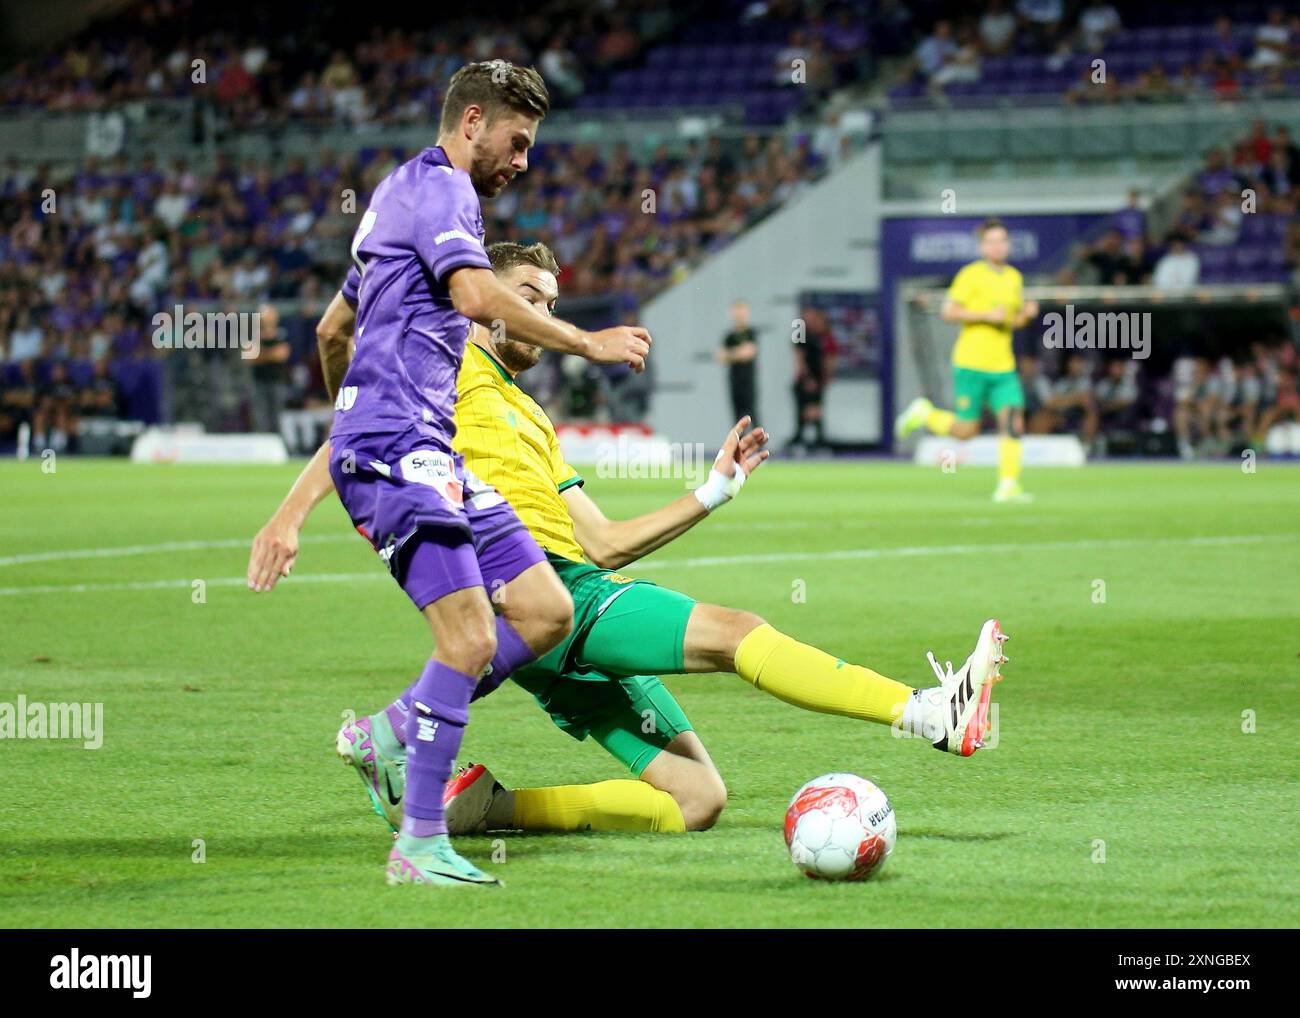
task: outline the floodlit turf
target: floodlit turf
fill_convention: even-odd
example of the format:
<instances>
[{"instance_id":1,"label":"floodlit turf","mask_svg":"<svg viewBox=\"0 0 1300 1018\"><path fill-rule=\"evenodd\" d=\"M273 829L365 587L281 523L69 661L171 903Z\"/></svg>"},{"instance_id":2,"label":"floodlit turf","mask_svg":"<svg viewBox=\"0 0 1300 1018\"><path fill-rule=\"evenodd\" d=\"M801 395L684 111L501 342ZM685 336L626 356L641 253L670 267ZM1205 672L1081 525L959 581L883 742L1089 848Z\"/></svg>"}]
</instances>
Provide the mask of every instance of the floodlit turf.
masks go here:
<instances>
[{"instance_id":1,"label":"floodlit turf","mask_svg":"<svg viewBox=\"0 0 1300 1018\"><path fill-rule=\"evenodd\" d=\"M960 761L871 725L797 711L726 675L668 679L727 780L731 802L715 830L691 835L509 835L461 839L461 851L507 881L504 890L385 888L381 873L390 838L332 744L343 711L376 709L407 685L428 650L423 624L333 502L313 518L294 579L268 596L242 587L248 542L298 468L150 467L62 458L51 475L36 462L0 464L0 702L103 702L103 748L51 741L0 741L0 924L7 926L579 925L878 926L1296 926L1296 899L1300 616L1300 469L1262 462L1254 475L1226 466L1120 465L1028 473L1034 505L991 506L991 471L970 469L950 475L899 464L767 464L736 502L633 572L702 598L751 609L791 634L906 681L929 683L926 648L961 662L985 618L997 614L1010 635L994 748ZM880 880L831 886L802 878L785 856L780 823L789 796L807 778L841 769L878 781L898 811L898 846ZM510 684L475 707L463 751L513 785L580 782L623 776L598 747L560 734L523 691ZM588 490L614 516L646 511L684 490L681 481L591 480ZM92 557L88 550L134 547L138 553Z\"/></svg>"}]
</instances>

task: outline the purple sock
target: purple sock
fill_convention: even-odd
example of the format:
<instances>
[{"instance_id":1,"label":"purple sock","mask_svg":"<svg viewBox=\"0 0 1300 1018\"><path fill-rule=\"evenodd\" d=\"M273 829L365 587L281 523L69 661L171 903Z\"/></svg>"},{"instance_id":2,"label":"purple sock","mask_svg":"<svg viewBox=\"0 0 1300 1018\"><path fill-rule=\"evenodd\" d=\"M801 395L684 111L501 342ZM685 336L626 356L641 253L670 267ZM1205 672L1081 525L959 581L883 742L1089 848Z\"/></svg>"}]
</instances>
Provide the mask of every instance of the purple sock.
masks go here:
<instances>
[{"instance_id":1,"label":"purple sock","mask_svg":"<svg viewBox=\"0 0 1300 1018\"><path fill-rule=\"evenodd\" d=\"M499 687L512 672L535 660L538 656L508 622L504 617L497 616L496 620L497 640L497 649L488 672L480 680L472 696L471 701L479 699Z\"/></svg>"},{"instance_id":2,"label":"purple sock","mask_svg":"<svg viewBox=\"0 0 1300 1018\"><path fill-rule=\"evenodd\" d=\"M407 781L402 832L422 838L447 833L443 809L443 795L468 719L469 701L476 679L435 660L430 660L413 689L408 718L409 733L412 737L407 745Z\"/></svg>"},{"instance_id":3,"label":"purple sock","mask_svg":"<svg viewBox=\"0 0 1300 1018\"><path fill-rule=\"evenodd\" d=\"M497 649L488 675L481 679L471 697L471 701L476 700L497 688L511 672L535 660L537 655L503 617L497 617ZM406 723L410 704L418 681L385 710L398 742L406 745Z\"/></svg>"}]
</instances>

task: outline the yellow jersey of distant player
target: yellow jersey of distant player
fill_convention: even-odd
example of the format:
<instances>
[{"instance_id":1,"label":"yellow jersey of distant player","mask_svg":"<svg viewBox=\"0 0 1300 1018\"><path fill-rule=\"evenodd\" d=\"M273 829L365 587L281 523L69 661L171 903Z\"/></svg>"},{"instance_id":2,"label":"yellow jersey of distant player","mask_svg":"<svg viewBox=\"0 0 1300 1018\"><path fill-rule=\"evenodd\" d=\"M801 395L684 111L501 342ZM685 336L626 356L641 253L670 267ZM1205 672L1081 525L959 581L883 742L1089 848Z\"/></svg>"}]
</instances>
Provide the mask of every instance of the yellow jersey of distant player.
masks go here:
<instances>
[{"instance_id":1,"label":"yellow jersey of distant player","mask_svg":"<svg viewBox=\"0 0 1300 1018\"><path fill-rule=\"evenodd\" d=\"M467 468L503 495L542 549L573 561L584 562L583 552L576 540L572 518L560 492L585 482L578 472L563 459L554 426L542 408L516 384L504 367L488 351L468 341L457 380L458 396L454 412L456 430L452 448L463 456Z\"/></svg>"},{"instance_id":2,"label":"yellow jersey of distant player","mask_svg":"<svg viewBox=\"0 0 1300 1018\"><path fill-rule=\"evenodd\" d=\"M1001 306L1008 314L1008 323L1000 326L984 323L964 323L953 351L952 362L954 366L986 372L1007 372L1015 370L1010 319L1019 314L1023 305L1023 280L1019 271L1007 263L998 269L983 259L965 265L957 274L948 290L948 299L971 311L987 312Z\"/></svg>"}]
</instances>

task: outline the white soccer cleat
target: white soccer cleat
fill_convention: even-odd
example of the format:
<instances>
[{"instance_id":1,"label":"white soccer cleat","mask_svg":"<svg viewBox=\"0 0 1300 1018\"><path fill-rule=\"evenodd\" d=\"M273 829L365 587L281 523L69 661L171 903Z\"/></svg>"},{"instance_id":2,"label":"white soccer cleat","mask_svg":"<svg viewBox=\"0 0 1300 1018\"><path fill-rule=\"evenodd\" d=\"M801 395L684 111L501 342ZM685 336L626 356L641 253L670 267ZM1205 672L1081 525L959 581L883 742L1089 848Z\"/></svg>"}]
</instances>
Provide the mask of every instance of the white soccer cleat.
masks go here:
<instances>
[{"instance_id":1,"label":"white soccer cleat","mask_svg":"<svg viewBox=\"0 0 1300 1018\"><path fill-rule=\"evenodd\" d=\"M486 829L488 815L496 796L505 789L484 765L468 763L456 772L446 786L443 799L444 813L449 835L454 836L483 833Z\"/></svg>"},{"instance_id":2,"label":"white soccer cleat","mask_svg":"<svg viewBox=\"0 0 1300 1018\"><path fill-rule=\"evenodd\" d=\"M929 414L935 409L933 403L925 397L917 397L896 417L894 430L897 440L903 440L924 425Z\"/></svg>"},{"instance_id":3,"label":"white soccer cleat","mask_svg":"<svg viewBox=\"0 0 1300 1018\"><path fill-rule=\"evenodd\" d=\"M989 730L989 709L993 684L1003 679L998 668L1009 659L1002 652L1002 646L1008 637L1001 632L998 620L990 618L983 626L975 649L955 673L949 660L942 668L931 652L927 652L927 658L939 680L939 686L915 690L912 698L920 707L920 719L910 733L928 738L937 749L968 758L983 746L983 740Z\"/></svg>"},{"instance_id":4,"label":"white soccer cleat","mask_svg":"<svg viewBox=\"0 0 1300 1018\"><path fill-rule=\"evenodd\" d=\"M993 502L998 503L1029 503L1033 501L1033 495L1025 491L1019 482L1007 480L999 483L993 495Z\"/></svg>"}]
</instances>

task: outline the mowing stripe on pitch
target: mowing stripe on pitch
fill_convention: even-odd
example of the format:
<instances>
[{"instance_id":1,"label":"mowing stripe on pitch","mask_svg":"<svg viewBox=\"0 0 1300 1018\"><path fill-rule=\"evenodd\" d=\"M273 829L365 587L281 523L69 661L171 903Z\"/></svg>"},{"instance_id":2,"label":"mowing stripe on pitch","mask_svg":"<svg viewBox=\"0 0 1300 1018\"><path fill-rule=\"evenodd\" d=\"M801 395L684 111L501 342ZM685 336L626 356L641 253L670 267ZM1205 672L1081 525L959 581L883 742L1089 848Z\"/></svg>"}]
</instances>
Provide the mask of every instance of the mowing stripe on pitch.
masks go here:
<instances>
[{"instance_id":1,"label":"mowing stripe on pitch","mask_svg":"<svg viewBox=\"0 0 1300 1018\"><path fill-rule=\"evenodd\" d=\"M638 564L632 571L638 573L668 569L681 569L743 564L747 565L810 561L887 559L932 556L982 554L1012 554L1020 552L1098 550L1169 546L1213 547L1300 541L1297 534L1253 535L1214 535L1182 538L1126 539L1106 539L1046 542L964 544L866 549L845 549L820 552L790 552L761 554L658 559ZM148 581L21 586L0 588L0 597L43 594L158 590L191 588L194 578ZM291 584L359 582L390 579L390 574L377 564L375 569L367 572L303 574L291 577ZM206 586L229 587L246 586L245 576L204 579Z\"/></svg>"}]
</instances>

